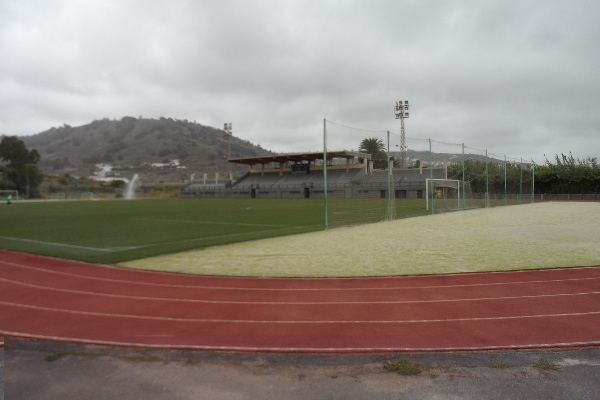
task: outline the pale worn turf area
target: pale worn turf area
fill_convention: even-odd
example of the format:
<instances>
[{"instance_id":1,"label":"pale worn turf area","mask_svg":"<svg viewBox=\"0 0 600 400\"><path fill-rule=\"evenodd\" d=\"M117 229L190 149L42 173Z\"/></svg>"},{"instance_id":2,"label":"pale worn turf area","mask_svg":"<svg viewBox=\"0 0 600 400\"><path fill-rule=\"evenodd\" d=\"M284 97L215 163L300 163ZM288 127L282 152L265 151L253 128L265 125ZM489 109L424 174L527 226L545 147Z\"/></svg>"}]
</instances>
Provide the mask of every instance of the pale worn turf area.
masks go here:
<instances>
[{"instance_id":1,"label":"pale worn turf area","mask_svg":"<svg viewBox=\"0 0 600 400\"><path fill-rule=\"evenodd\" d=\"M553 202L462 211L374 224L267 239L138 260L120 264L124 267L207 275L291 277L329 277L405 275L495 271L600 265L600 203L565 203Z\"/></svg>"}]
</instances>

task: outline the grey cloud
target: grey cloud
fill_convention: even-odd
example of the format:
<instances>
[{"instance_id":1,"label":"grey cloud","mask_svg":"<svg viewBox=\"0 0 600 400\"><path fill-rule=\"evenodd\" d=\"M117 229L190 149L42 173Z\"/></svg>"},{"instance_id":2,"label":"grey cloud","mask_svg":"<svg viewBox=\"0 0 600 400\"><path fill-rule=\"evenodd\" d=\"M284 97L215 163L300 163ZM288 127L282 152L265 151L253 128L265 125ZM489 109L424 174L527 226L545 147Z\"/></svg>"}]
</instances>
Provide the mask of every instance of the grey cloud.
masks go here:
<instances>
[{"instance_id":1,"label":"grey cloud","mask_svg":"<svg viewBox=\"0 0 600 400\"><path fill-rule=\"evenodd\" d=\"M323 118L369 129L398 131L398 123L393 117L394 101L408 98L413 108L406 135L493 148L494 152L540 158L542 154L573 151L577 157L598 156L600 119L596 111L600 103L600 81L597 72L600 61L600 4L594 1L443 1L266 1L92 1L88 2L9 0L0 4L0 50L7 60L0 65L0 133L27 135L64 123L78 125L102 117L119 118L125 115L183 118L219 127L225 122L233 122L235 135L278 151L317 150L321 144Z\"/></svg>"}]
</instances>

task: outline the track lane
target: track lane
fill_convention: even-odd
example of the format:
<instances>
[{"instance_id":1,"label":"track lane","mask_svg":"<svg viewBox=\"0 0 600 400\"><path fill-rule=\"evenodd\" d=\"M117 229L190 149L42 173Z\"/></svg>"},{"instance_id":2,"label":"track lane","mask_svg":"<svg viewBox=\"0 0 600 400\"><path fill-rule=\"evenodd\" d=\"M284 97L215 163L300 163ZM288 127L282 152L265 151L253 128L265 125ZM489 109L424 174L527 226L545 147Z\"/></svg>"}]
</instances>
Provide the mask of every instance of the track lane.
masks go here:
<instances>
[{"instance_id":1,"label":"track lane","mask_svg":"<svg viewBox=\"0 0 600 400\"><path fill-rule=\"evenodd\" d=\"M137 271L0 252L0 334L91 343L109 343L150 347L278 351L445 351L599 345L600 341L600 268L443 276L352 279L275 279L199 277Z\"/></svg>"},{"instance_id":2,"label":"track lane","mask_svg":"<svg viewBox=\"0 0 600 400\"><path fill-rule=\"evenodd\" d=\"M361 352L373 350L440 351L531 348L558 346L580 346L594 344L591 339L597 337L597 327L600 320L599 315L539 318L535 321L536 329L518 320L467 321L461 320L448 322L442 329L435 321L416 322L411 324L409 331L392 324L372 323L367 331L360 325L342 323L309 325L299 323L291 324L237 323L203 323L190 325L184 322L170 322L169 334L160 334L164 321L148 320L136 320L90 316L82 319L80 315L69 313L60 317L63 324L57 329L40 329L39 324L30 323L30 329L37 329L36 333L30 337L47 338L89 343L112 342L123 344L152 345L157 347L184 348L200 348L261 349L265 351L284 349L291 351L348 351ZM43 320L48 314L43 310L34 310L29 313L33 320ZM73 328L86 329L86 335L73 335ZM588 327L578 331L573 328L578 326ZM105 329L108 323L112 329ZM489 334L490 329L494 331L494 335Z\"/></svg>"},{"instance_id":3,"label":"track lane","mask_svg":"<svg viewBox=\"0 0 600 400\"><path fill-rule=\"evenodd\" d=\"M22 290L23 286L4 281L5 285L0 295L0 300L8 304L50 308L86 312L96 312L119 315L144 315L160 318L177 318L193 320L211 319L216 320L241 319L263 321L310 321L314 320L333 321L402 321L420 318L439 319L453 315L458 310L463 318L484 318L490 315L490 310L494 310L493 314L498 318L517 315L523 308L523 301L527 301L527 309L535 313L529 315L589 312L596 311L600 301L600 292L587 292L553 295L514 297L460 298L439 300L395 301L384 303L362 302L297 303L279 302L207 302L203 300L177 299L145 297L133 297L126 295L100 295L91 292L59 290L59 296L54 296L55 290L36 287L31 290ZM382 309L374 314L376 308ZM385 318L380 317L384 312Z\"/></svg>"},{"instance_id":4,"label":"track lane","mask_svg":"<svg viewBox=\"0 0 600 400\"><path fill-rule=\"evenodd\" d=\"M3 272L4 279L11 282L27 284L59 290L79 290L82 284L93 287L89 292L109 294L126 293L133 297L146 295L151 290L158 297L200 300L204 295L207 302L273 302L346 302L350 303L371 302L434 301L446 299L453 300L457 298L457 293L467 293L473 299L490 297L490 290L500 291L504 297L551 296L562 291L564 295L571 293L592 292L600 289L600 276L588 276L568 278L525 281L518 279L514 281L496 282L490 281L490 274L486 274L486 281L467 284L460 283L464 275L453 276L454 280L443 285L417 286L407 286L405 281L411 277L369 279L374 285L369 287L341 287L338 280L325 279L308 281L303 288L279 287L279 281L273 281L273 288L253 287L256 280L252 278L246 281L249 287L216 287L197 285L179 285L130 281L130 280L98 278L75 273L58 273L54 271L28 267L21 264L0 262ZM311 288L311 283L320 283L331 281L336 287ZM380 287L380 280L396 282L403 285L388 287ZM26 270L33 272L23 279ZM570 274L580 271L573 270L565 270ZM183 276L190 279L199 278L195 276ZM545 275L552 271L543 271ZM433 280L436 276L428 277Z\"/></svg>"},{"instance_id":5,"label":"track lane","mask_svg":"<svg viewBox=\"0 0 600 400\"><path fill-rule=\"evenodd\" d=\"M465 274L360 278L329 278L325 279L313 278L244 278L188 275L136 270L57 259L0 251L0 261L6 265L10 264L33 270L45 270L50 273L113 282L117 280L151 286L167 286L214 289L227 289L244 291L261 289L267 291L293 290L310 292L325 290L329 291L346 290L393 290L401 288L433 288L449 286L463 287L476 286L493 286L498 285L555 281L560 282L572 280L598 279L600 274L595 268L578 268L545 270L542 278L537 270L531 271L515 271L492 273L484 273L486 279L483 283L480 274Z\"/></svg>"}]
</instances>

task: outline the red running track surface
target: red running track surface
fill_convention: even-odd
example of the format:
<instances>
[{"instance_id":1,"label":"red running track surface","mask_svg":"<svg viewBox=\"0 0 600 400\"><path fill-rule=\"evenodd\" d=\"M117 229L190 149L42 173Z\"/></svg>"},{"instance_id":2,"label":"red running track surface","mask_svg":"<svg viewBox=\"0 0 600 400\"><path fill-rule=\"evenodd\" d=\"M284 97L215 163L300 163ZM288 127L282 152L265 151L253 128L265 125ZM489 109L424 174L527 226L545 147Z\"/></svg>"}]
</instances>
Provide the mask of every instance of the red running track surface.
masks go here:
<instances>
[{"instance_id":1,"label":"red running track surface","mask_svg":"<svg viewBox=\"0 0 600 400\"><path fill-rule=\"evenodd\" d=\"M293 352L399 352L534 349L594 346L600 345L600 267L517 272L401 277L342 279L317 279L231 278L181 275L133 270L0 251L0 335L86 343L180 349Z\"/></svg>"}]
</instances>

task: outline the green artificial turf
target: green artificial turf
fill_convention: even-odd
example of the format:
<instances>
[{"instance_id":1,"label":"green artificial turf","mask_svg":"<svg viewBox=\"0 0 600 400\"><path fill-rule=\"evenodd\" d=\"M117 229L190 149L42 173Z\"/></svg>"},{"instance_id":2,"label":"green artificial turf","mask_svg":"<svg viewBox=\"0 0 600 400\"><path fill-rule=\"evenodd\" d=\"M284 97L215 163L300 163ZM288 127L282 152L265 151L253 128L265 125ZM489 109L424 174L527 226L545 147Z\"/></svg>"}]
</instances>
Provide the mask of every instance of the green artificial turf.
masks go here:
<instances>
[{"instance_id":1,"label":"green artificial turf","mask_svg":"<svg viewBox=\"0 0 600 400\"><path fill-rule=\"evenodd\" d=\"M324 229L324 201L316 199L291 200L287 199L162 199L156 200L15 202L10 206L0 206L0 249L99 263L112 264L152 256L239 242L316 231ZM346 213L337 213L335 209L328 214L339 224L356 223L356 214L362 214L361 206L365 201L335 200L345 205ZM396 217L401 218L427 214L422 200L404 200L396 202ZM378 222L378 216L371 216L371 220L359 222Z\"/></svg>"},{"instance_id":2,"label":"green artificial turf","mask_svg":"<svg viewBox=\"0 0 600 400\"><path fill-rule=\"evenodd\" d=\"M138 258L210 246L311 231L323 229L323 202L314 200L222 200L147 200L113 201L16 202L12 206L0 208L0 248L4 249L85 261L110 264Z\"/></svg>"}]
</instances>

